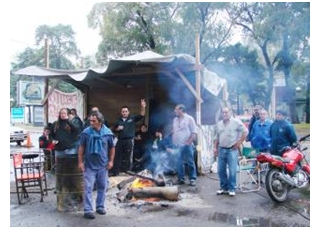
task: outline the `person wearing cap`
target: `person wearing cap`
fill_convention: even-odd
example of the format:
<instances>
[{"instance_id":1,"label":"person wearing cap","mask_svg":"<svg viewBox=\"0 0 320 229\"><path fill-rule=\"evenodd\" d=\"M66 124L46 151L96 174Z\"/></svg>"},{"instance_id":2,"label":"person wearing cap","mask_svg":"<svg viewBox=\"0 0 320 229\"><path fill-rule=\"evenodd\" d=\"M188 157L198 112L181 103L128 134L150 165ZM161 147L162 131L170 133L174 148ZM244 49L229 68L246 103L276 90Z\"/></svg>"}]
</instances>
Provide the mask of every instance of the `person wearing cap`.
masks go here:
<instances>
[{"instance_id":1,"label":"person wearing cap","mask_svg":"<svg viewBox=\"0 0 320 229\"><path fill-rule=\"evenodd\" d=\"M262 108L260 105L255 105L255 108L254 106L253 111L254 111L252 117L250 119L248 127L248 134L246 140L247 141L251 141L251 137L250 139L251 134L254 124L258 119L259 121L260 116L260 112Z\"/></svg>"},{"instance_id":2,"label":"person wearing cap","mask_svg":"<svg viewBox=\"0 0 320 229\"><path fill-rule=\"evenodd\" d=\"M271 145L270 149L270 153L274 155L282 156L285 147L291 147L295 145L297 141L297 136L295 132L295 130L293 126L286 118L287 115L285 111L281 110L277 110L276 113L275 120L271 126L270 129Z\"/></svg>"}]
</instances>

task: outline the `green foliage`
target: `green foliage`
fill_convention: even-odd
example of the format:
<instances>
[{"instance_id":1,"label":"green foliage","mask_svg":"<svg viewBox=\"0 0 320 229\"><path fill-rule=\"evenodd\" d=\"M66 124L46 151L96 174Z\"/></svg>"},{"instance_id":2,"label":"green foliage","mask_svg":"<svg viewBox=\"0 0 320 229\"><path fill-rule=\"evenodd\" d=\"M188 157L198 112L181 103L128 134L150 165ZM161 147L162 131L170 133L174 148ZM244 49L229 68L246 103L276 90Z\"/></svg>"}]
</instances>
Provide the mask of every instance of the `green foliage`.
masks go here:
<instances>
[{"instance_id":1,"label":"green foliage","mask_svg":"<svg viewBox=\"0 0 320 229\"><path fill-rule=\"evenodd\" d=\"M267 87L267 93L265 97L265 104L267 108L270 103L272 90L273 86L275 71L281 71L289 83L288 79L291 74L291 68L299 62L303 62L309 58L308 50L309 46L308 42L310 36L309 31L310 19L309 4L301 3L260 3L241 3L233 4L234 8L230 12L231 17L235 24L239 26L243 31L248 41L255 43L260 49L263 60L268 74ZM301 54L307 55L304 58Z\"/></svg>"},{"instance_id":2,"label":"green foliage","mask_svg":"<svg viewBox=\"0 0 320 229\"><path fill-rule=\"evenodd\" d=\"M264 74L265 69L258 61L257 55L258 57L257 51L250 51L249 48L238 43L235 45L224 48L221 55L225 57L215 63L211 68L218 72L218 73L226 78L228 82L228 88L230 95L229 97L232 103L236 103L236 99L238 95L247 95L251 101L255 104L263 104L266 93L266 78ZM244 101L244 98L240 99Z\"/></svg>"},{"instance_id":3,"label":"green foliage","mask_svg":"<svg viewBox=\"0 0 320 229\"><path fill-rule=\"evenodd\" d=\"M74 36L75 34L70 25L60 25L54 26L42 25L37 28L35 33L36 43L39 48L27 48L17 56L17 61L11 64L13 71L30 66L41 66L45 67L45 53L44 40L47 38L49 41L49 67L59 69L75 69L74 65L69 58L77 58L81 52L77 48ZM25 80L27 81L32 79L31 77L23 76L17 76L10 74L10 96L13 98L17 98L17 90L16 85L19 80ZM77 89L72 85L65 82L61 82L57 88L64 92L73 92ZM49 80L49 84L51 87L54 83Z\"/></svg>"},{"instance_id":4,"label":"green foliage","mask_svg":"<svg viewBox=\"0 0 320 229\"><path fill-rule=\"evenodd\" d=\"M75 34L71 26L59 24L55 26L41 25L36 30L36 44L39 45L43 42L43 44L46 38L49 42L49 53L50 67L58 69L74 69L74 65L72 63L67 57L72 57L79 58L80 52L77 47L74 36Z\"/></svg>"}]
</instances>

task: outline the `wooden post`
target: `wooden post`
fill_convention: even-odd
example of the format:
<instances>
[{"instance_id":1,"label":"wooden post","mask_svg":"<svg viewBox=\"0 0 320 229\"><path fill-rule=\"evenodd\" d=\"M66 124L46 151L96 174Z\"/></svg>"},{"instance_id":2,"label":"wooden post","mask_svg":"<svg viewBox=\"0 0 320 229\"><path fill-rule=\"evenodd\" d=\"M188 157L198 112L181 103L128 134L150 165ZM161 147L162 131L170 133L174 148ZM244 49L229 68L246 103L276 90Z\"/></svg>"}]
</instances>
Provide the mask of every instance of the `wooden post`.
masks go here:
<instances>
[{"instance_id":1,"label":"wooden post","mask_svg":"<svg viewBox=\"0 0 320 229\"><path fill-rule=\"evenodd\" d=\"M197 137L197 163L198 171L201 175L202 171L201 160L202 142L203 138L201 128L201 104L202 100L196 99L196 121L198 128L199 126ZM197 33L195 43L196 63L196 87L196 91L199 99L200 97L201 99L201 93L200 95L201 89L201 84L200 55L200 35L198 34Z\"/></svg>"},{"instance_id":2,"label":"wooden post","mask_svg":"<svg viewBox=\"0 0 320 229\"><path fill-rule=\"evenodd\" d=\"M48 38L45 38L45 57L44 55L45 61L45 67L48 68L49 68L49 47ZM47 125L49 121L48 108L49 110L48 104L48 100L46 100L44 104L44 124ZM45 79L45 97L48 93L49 89L49 81L47 76Z\"/></svg>"}]
</instances>

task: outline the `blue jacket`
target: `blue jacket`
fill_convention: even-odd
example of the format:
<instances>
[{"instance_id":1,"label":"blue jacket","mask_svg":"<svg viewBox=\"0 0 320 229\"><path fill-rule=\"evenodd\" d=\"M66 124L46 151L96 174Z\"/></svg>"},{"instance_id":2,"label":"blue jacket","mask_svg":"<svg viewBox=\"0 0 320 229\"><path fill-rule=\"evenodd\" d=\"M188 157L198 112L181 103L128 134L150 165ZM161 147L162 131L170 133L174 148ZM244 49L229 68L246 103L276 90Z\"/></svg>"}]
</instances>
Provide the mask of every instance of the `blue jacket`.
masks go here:
<instances>
[{"instance_id":1,"label":"blue jacket","mask_svg":"<svg viewBox=\"0 0 320 229\"><path fill-rule=\"evenodd\" d=\"M271 144L271 149L270 147L271 154L276 155L282 156L283 152L281 152L282 149L287 146L293 146L293 143L297 142L297 138L293 125L286 120L275 120L273 124L272 124L270 128Z\"/></svg>"},{"instance_id":2,"label":"blue jacket","mask_svg":"<svg viewBox=\"0 0 320 229\"><path fill-rule=\"evenodd\" d=\"M271 139L270 132L270 128L273 122L272 120L267 119L263 124L259 118L254 124L251 132L250 135L251 146L255 149L259 150L260 152L269 150L271 146Z\"/></svg>"}]
</instances>

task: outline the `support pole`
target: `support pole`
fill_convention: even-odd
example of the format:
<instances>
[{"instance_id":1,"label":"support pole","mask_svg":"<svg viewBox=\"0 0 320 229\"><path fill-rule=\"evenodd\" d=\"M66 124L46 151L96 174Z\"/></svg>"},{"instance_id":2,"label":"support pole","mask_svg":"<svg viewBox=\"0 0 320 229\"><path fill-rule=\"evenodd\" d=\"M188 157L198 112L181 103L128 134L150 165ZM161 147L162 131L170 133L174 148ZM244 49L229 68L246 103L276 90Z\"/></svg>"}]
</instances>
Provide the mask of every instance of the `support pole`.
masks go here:
<instances>
[{"instance_id":1,"label":"support pole","mask_svg":"<svg viewBox=\"0 0 320 229\"><path fill-rule=\"evenodd\" d=\"M201 128L201 104L202 100L196 99L196 122L199 129L198 131L197 138L197 161L198 173L202 175L202 169L201 156L202 146L203 134L200 128ZM201 99L201 72L199 67L197 67L196 74L196 87L197 97ZM197 66L200 66L200 35L198 34L197 33L195 43L196 63Z\"/></svg>"}]
</instances>

